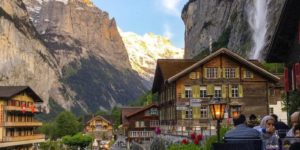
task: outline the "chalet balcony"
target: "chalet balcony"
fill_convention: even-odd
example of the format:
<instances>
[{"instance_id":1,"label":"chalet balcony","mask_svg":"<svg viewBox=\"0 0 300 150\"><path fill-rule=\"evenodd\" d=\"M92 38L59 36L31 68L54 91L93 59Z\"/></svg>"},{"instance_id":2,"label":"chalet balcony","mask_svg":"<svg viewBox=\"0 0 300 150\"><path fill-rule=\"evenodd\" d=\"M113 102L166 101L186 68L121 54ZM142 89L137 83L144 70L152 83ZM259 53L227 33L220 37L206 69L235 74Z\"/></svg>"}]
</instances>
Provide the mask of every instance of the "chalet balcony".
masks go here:
<instances>
[{"instance_id":1,"label":"chalet balcony","mask_svg":"<svg viewBox=\"0 0 300 150\"><path fill-rule=\"evenodd\" d=\"M22 112L23 111L22 107L18 106L4 106L4 110L9 111L18 111ZM24 112L32 112L31 108L26 107L24 110L26 111ZM38 108L35 108L34 111L35 113L39 113L42 111Z\"/></svg>"},{"instance_id":2,"label":"chalet balcony","mask_svg":"<svg viewBox=\"0 0 300 150\"><path fill-rule=\"evenodd\" d=\"M4 121L3 126L8 127L32 127L37 126L35 127L42 126L42 122L32 121L34 122L5 122Z\"/></svg>"},{"instance_id":3,"label":"chalet balcony","mask_svg":"<svg viewBox=\"0 0 300 150\"><path fill-rule=\"evenodd\" d=\"M15 142L19 141L34 140L41 139L45 139L45 135L39 134L34 134L36 135L22 136L7 136L3 138L3 142Z\"/></svg>"}]
</instances>

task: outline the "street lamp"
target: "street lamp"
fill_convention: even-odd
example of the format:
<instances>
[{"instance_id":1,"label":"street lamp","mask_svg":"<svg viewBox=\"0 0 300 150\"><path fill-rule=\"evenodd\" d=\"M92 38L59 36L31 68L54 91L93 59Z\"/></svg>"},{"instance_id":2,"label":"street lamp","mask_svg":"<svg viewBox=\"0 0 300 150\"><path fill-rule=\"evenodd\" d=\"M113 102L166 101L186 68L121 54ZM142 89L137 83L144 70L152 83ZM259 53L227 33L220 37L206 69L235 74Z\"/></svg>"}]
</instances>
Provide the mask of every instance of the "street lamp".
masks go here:
<instances>
[{"instance_id":1,"label":"street lamp","mask_svg":"<svg viewBox=\"0 0 300 150\"><path fill-rule=\"evenodd\" d=\"M231 116L229 117L233 118L237 118L241 113L241 105L239 104L230 104L230 114Z\"/></svg>"},{"instance_id":2,"label":"street lamp","mask_svg":"<svg viewBox=\"0 0 300 150\"><path fill-rule=\"evenodd\" d=\"M212 115L213 120L217 120L217 135L218 143L220 143L220 126L221 128L220 124L221 122L224 118L224 114L227 103L225 102L223 102L219 100L215 100L211 102L210 101L209 108L210 106L210 111Z\"/></svg>"}]
</instances>

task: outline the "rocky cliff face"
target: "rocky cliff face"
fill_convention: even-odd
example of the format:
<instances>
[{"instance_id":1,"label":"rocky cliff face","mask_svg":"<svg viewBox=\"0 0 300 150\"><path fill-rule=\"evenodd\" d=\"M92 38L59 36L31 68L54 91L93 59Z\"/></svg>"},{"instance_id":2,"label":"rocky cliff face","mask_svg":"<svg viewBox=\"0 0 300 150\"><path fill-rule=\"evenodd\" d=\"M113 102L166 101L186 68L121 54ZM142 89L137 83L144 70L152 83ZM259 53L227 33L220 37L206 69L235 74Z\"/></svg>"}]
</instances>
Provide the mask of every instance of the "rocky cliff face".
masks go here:
<instances>
[{"instance_id":1,"label":"rocky cliff face","mask_svg":"<svg viewBox=\"0 0 300 150\"><path fill-rule=\"evenodd\" d=\"M138 72L138 73L145 81L145 85L150 89L153 81L156 64L157 59L178 59L183 58L184 49L176 48L176 47L172 45L172 43L165 37L160 36L152 33L148 33L143 36L141 36L131 32L125 32L119 31L121 35L128 53L129 57L130 63L133 69Z\"/></svg>"},{"instance_id":2,"label":"rocky cliff face","mask_svg":"<svg viewBox=\"0 0 300 150\"><path fill-rule=\"evenodd\" d=\"M66 87L59 81L61 73L56 60L44 45L34 27L31 23L24 4L19 0L15 0L9 1L5 0L1 0L0 3L0 54L0 85L29 85L43 98L45 107L52 94L59 98L63 98L67 103L61 103L61 105L67 108L74 105L74 101L71 100L70 97L64 95L59 89L65 89Z\"/></svg>"},{"instance_id":3,"label":"rocky cliff face","mask_svg":"<svg viewBox=\"0 0 300 150\"><path fill-rule=\"evenodd\" d=\"M182 12L182 18L185 24L185 58L191 58L196 57L202 54L208 53L210 46L213 50L222 47L226 47L230 49L234 50L242 55L250 57L249 56L251 53L251 49L254 45L252 37L252 29L251 29L248 21L249 17L249 12L254 9L254 0L190 0L185 6ZM267 28L266 41L270 40L271 35L275 29L277 21L279 17L283 4L286 0L268 0L267 3L268 10L267 15Z\"/></svg>"},{"instance_id":4,"label":"rocky cliff face","mask_svg":"<svg viewBox=\"0 0 300 150\"><path fill-rule=\"evenodd\" d=\"M47 110L54 111L62 108L72 110L77 113L82 113L95 111L99 109L110 109L112 106L125 104L141 95L146 89L143 84L137 73L132 70L130 65L125 47L117 30L114 19L110 20L107 13L102 11L97 8L88 0L13 0L9 1L5 0L0 0L0 49L1 53L0 58L0 85L30 85L44 99Z\"/></svg>"}]
</instances>

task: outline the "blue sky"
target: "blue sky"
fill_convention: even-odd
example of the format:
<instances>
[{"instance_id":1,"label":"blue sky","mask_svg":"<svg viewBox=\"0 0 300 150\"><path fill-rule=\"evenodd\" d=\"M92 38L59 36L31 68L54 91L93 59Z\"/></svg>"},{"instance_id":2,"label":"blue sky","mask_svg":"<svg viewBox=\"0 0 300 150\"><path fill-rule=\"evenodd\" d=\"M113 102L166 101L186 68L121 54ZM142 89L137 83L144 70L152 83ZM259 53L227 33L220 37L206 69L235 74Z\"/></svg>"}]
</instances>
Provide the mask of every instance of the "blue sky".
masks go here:
<instances>
[{"instance_id":1,"label":"blue sky","mask_svg":"<svg viewBox=\"0 0 300 150\"><path fill-rule=\"evenodd\" d=\"M168 37L176 47L184 48L184 31L185 27L181 18L181 10L188 0L92 0L94 4L103 10L109 13L111 19L113 16L116 20L118 26L125 32L134 32L140 35L150 32Z\"/></svg>"}]
</instances>

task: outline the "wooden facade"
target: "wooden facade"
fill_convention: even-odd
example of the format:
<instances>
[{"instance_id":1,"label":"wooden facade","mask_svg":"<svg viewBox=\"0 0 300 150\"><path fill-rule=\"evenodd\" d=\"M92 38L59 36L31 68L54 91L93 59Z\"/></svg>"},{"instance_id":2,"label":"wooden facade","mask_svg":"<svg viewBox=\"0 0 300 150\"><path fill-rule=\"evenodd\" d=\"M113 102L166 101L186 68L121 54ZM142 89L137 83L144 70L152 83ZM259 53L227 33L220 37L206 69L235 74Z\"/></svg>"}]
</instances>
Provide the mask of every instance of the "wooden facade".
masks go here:
<instances>
[{"instance_id":1,"label":"wooden facade","mask_svg":"<svg viewBox=\"0 0 300 150\"><path fill-rule=\"evenodd\" d=\"M33 119L35 114L40 112L40 108L39 110L37 104L38 103L42 102L41 98L30 88L25 86L1 86L0 89L0 149L8 149L25 150L29 150L33 148L33 143L39 143L45 141L45 136L37 132L37 128L43 124Z\"/></svg>"},{"instance_id":2,"label":"wooden facade","mask_svg":"<svg viewBox=\"0 0 300 150\"><path fill-rule=\"evenodd\" d=\"M104 118L105 117L99 115L92 118L86 123L85 128L85 132L89 134L93 135L93 137L97 140L110 140L112 139L113 131L112 123L108 120Z\"/></svg>"},{"instance_id":3,"label":"wooden facade","mask_svg":"<svg viewBox=\"0 0 300 150\"><path fill-rule=\"evenodd\" d=\"M146 106L143 108L126 116L126 117L128 121L128 129L126 133L126 134L130 143L132 141L140 142L145 141L149 141L154 135L154 131L156 127L159 127L159 109L157 105L153 104L152 105Z\"/></svg>"},{"instance_id":4,"label":"wooden facade","mask_svg":"<svg viewBox=\"0 0 300 150\"><path fill-rule=\"evenodd\" d=\"M249 61L224 48L217 51L203 59L186 68L183 68L179 73L175 74L169 78L165 78L163 82L154 82L152 92L159 92L160 104L160 115L161 127L164 132L183 134L192 130L195 131L199 131L205 129L209 126L211 118L208 106L209 102L213 99L221 99L225 101L229 104L238 104L242 105L242 113L248 115L254 113L261 116L265 115L269 113L269 109L268 105L269 101L269 87L278 82L279 78L260 67L258 61ZM156 72L155 78L162 78L161 70L161 72ZM157 70L161 69L158 62ZM168 67L177 67L171 65Z\"/></svg>"}]
</instances>

